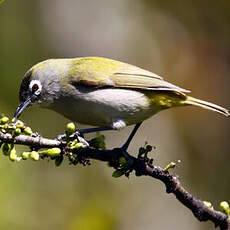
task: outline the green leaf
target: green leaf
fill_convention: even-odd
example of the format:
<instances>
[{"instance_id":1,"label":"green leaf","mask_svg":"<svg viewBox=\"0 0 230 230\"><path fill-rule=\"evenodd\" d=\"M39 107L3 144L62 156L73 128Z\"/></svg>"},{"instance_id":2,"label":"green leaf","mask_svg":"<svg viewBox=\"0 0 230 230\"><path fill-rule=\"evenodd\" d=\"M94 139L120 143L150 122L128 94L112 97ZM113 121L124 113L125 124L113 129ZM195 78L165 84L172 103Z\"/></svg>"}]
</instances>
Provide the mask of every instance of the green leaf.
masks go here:
<instances>
[{"instance_id":1,"label":"green leaf","mask_svg":"<svg viewBox=\"0 0 230 230\"><path fill-rule=\"evenodd\" d=\"M125 158L124 157L120 157L119 160L120 165L123 166L127 165L127 162Z\"/></svg>"},{"instance_id":2,"label":"green leaf","mask_svg":"<svg viewBox=\"0 0 230 230\"><path fill-rule=\"evenodd\" d=\"M119 169L117 169L113 172L112 177L118 178L119 177L120 177L126 173L129 169L127 163L125 166Z\"/></svg>"},{"instance_id":3,"label":"green leaf","mask_svg":"<svg viewBox=\"0 0 230 230\"><path fill-rule=\"evenodd\" d=\"M125 171L118 169L113 172L112 177L116 178L120 177L125 174Z\"/></svg>"},{"instance_id":4,"label":"green leaf","mask_svg":"<svg viewBox=\"0 0 230 230\"><path fill-rule=\"evenodd\" d=\"M14 148L14 145L12 144L7 143L3 143L2 148L2 150L3 154L7 156L10 155L10 151Z\"/></svg>"},{"instance_id":5,"label":"green leaf","mask_svg":"<svg viewBox=\"0 0 230 230\"><path fill-rule=\"evenodd\" d=\"M103 135L99 135L101 134L97 133L97 136L89 141L89 145L94 148L97 149L104 149L102 150L106 149L105 140L105 136Z\"/></svg>"},{"instance_id":6,"label":"green leaf","mask_svg":"<svg viewBox=\"0 0 230 230\"><path fill-rule=\"evenodd\" d=\"M55 160L55 164L57 167L61 165L63 161L63 156L61 155L62 156L58 156Z\"/></svg>"}]
</instances>

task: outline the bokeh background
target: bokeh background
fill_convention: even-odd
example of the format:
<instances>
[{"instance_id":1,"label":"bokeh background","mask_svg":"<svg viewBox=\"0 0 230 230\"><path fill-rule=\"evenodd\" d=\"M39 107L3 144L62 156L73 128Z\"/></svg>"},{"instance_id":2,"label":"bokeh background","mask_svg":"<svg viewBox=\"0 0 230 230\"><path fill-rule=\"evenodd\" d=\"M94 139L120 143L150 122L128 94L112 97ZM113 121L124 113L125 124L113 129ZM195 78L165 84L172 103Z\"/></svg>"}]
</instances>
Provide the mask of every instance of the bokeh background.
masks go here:
<instances>
[{"instance_id":1,"label":"bokeh background","mask_svg":"<svg viewBox=\"0 0 230 230\"><path fill-rule=\"evenodd\" d=\"M127 62L147 69L182 87L192 90L194 96L211 101L226 107L230 108L230 2L226 0L191 1L187 0L162 1L152 0L49 0L6 0L0 6L0 111L12 117L18 102L18 91L21 80L26 70L36 63L45 59L60 57L103 56ZM9 230L20 229L92 230L187 229L214 229L212 223L199 223L193 216L190 211L183 206L171 195L166 194L164 186L160 182L144 177L138 178L134 176L116 179L111 177L112 170L101 162L93 161L91 167L69 166L66 161L59 169L51 162L43 161L37 162L27 161L19 163L13 163L1 155L0 160L0 228ZM210 201L217 207L222 200L230 201L229 142L230 126L229 119L212 112L190 107L165 111L144 122L129 150L132 154L136 154L139 146L143 145L145 141L157 147L152 154L157 165L165 166L169 161L181 159L182 163L175 169L184 187L194 195ZM68 121L56 113L42 109L30 108L23 114L22 119L35 130L48 137L54 137L63 132L65 125ZM120 132L105 132L108 148L121 145L130 131L130 127ZM18 147L19 152L25 148Z\"/></svg>"}]
</instances>

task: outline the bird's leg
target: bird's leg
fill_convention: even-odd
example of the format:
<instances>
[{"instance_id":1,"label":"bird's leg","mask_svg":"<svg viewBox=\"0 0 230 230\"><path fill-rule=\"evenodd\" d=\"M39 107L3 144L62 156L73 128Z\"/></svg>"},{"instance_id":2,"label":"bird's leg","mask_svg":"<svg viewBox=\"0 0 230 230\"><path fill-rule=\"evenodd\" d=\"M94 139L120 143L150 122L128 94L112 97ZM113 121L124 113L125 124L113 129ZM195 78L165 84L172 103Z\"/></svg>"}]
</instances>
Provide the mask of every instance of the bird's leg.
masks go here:
<instances>
[{"instance_id":1,"label":"bird's leg","mask_svg":"<svg viewBox=\"0 0 230 230\"><path fill-rule=\"evenodd\" d=\"M130 143L132 140L138 129L142 123L142 122L138 123L137 123L132 131L124 145L121 147L122 150L126 152Z\"/></svg>"},{"instance_id":2,"label":"bird's leg","mask_svg":"<svg viewBox=\"0 0 230 230\"><path fill-rule=\"evenodd\" d=\"M137 123L133 129L124 145L122 147L114 149L115 150L118 152L118 160L122 155L125 158L127 163L125 165L121 165L119 164L118 166L116 165L113 167L117 170L115 171L120 171L120 173L125 174L128 178L129 176L129 174L133 171L135 162L135 158L130 155L127 151L129 145L132 140L138 129L142 123L142 122L138 123Z\"/></svg>"},{"instance_id":3,"label":"bird's leg","mask_svg":"<svg viewBox=\"0 0 230 230\"><path fill-rule=\"evenodd\" d=\"M95 132L102 131L112 130L115 129L111 126L107 126L105 127L101 127L91 128L79 130L76 131L76 133L81 134L79 135L83 134Z\"/></svg>"},{"instance_id":4,"label":"bird's leg","mask_svg":"<svg viewBox=\"0 0 230 230\"><path fill-rule=\"evenodd\" d=\"M101 131L114 130L114 127L110 126L107 126L103 127L90 128L86 129L78 130L74 133L74 137L75 136L77 137L87 133L89 133ZM142 122L138 123L137 123L129 136L127 140L123 146L120 148L124 151L127 151L129 145L132 140L138 129L142 123ZM64 138L66 136L64 135L60 135L56 138L59 140Z\"/></svg>"},{"instance_id":5,"label":"bird's leg","mask_svg":"<svg viewBox=\"0 0 230 230\"><path fill-rule=\"evenodd\" d=\"M83 135L87 133L90 133L102 131L112 130L115 129L111 126L107 126L105 127L100 127L85 129L74 131L76 132L72 135L76 138L81 142L87 146L89 146L88 142L85 140Z\"/></svg>"},{"instance_id":6,"label":"bird's leg","mask_svg":"<svg viewBox=\"0 0 230 230\"><path fill-rule=\"evenodd\" d=\"M90 133L99 131L114 130L114 127L110 126L106 126L107 127L88 128L90 129L77 130L76 133L77 136L82 135L86 133ZM138 123L137 123L129 136L127 140L123 146L120 148L125 152L126 152L130 143L132 140L138 129L142 123L142 122Z\"/></svg>"},{"instance_id":7,"label":"bird's leg","mask_svg":"<svg viewBox=\"0 0 230 230\"><path fill-rule=\"evenodd\" d=\"M89 146L88 142L85 140L83 135L89 133L98 132L100 131L113 130L113 127L107 126L105 127L101 127L91 128L87 129L77 130L73 133L73 137L77 138L78 140L79 141L83 143L84 144L86 144L86 146Z\"/></svg>"},{"instance_id":8,"label":"bird's leg","mask_svg":"<svg viewBox=\"0 0 230 230\"><path fill-rule=\"evenodd\" d=\"M80 130L76 130L73 134L74 137L78 137L83 135L83 134L95 132L102 131L111 130L115 129L111 126L107 126L105 127L100 127L85 129ZM61 141L59 140L63 140L66 136L66 134L60 134L62 135L58 135L55 139Z\"/></svg>"}]
</instances>

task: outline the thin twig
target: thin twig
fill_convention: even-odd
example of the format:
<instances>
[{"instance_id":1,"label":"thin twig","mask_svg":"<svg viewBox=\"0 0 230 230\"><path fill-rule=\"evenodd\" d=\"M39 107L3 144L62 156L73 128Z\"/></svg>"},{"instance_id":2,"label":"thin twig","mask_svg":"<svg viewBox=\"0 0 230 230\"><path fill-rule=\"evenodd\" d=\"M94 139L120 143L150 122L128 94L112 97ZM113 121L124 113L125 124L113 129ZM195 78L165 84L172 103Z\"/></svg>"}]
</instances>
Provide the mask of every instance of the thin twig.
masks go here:
<instances>
[{"instance_id":1,"label":"thin twig","mask_svg":"<svg viewBox=\"0 0 230 230\"><path fill-rule=\"evenodd\" d=\"M142 157L137 158L132 156L126 152L125 156L129 162L130 168L135 171L136 176L148 176L152 177L161 181L165 184L166 188L166 192L174 194L177 199L185 206L190 209L196 218L200 221L206 221L210 220L214 223L215 227L218 227L222 230L230 230L230 219L224 213L215 210L207 206L203 202L200 198L193 197L181 184L177 176L169 174L169 172L158 166L150 165L146 160L146 158ZM13 138L11 134L5 134L0 131L0 141L7 143L12 143L29 146L30 147L39 149L42 148L50 148L57 147L62 148L67 148L66 143L58 140L44 138L40 136L34 137L24 135L20 135L14 138ZM99 150L88 147L75 151L76 154L81 154L81 156L87 159L94 159L107 162L112 162L122 156L123 156L121 149L118 148L110 150Z\"/></svg>"}]
</instances>

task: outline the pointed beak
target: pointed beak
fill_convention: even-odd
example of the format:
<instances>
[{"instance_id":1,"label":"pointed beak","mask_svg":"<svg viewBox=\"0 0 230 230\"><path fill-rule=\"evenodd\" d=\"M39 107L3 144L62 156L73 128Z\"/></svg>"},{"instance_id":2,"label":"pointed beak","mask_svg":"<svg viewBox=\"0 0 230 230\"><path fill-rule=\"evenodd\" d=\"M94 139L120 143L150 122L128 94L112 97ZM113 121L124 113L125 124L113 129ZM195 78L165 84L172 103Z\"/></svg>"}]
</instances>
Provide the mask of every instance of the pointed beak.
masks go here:
<instances>
[{"instance_id":1,"label":"pointed beak","mask_svg":"<svg viewBox=\"0 0 230 230\"><path fill-rule=\"evenodd\" d=\"M13 120L14 122L17 121L18 118L25 109L30 105L31 101L31 97L28 97L25 101L20 103L16 110L16 112L15 112Z\"/></svg>"}]
</instances>

